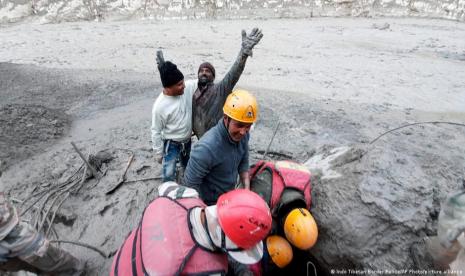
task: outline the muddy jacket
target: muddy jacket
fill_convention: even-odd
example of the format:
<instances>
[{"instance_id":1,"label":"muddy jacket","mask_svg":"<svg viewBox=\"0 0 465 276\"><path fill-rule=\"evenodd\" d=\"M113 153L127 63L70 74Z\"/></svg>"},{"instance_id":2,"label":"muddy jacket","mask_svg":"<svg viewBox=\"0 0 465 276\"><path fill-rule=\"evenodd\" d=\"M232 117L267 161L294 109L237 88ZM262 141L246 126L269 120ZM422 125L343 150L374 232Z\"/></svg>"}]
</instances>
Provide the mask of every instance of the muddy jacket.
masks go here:
<instances>
[{"instance_id":1,"label":"muddy jacket","mask_svg":"<svg viewBox=\"0 0 465 276\"><path fill-rule=\"evenodd\" d=\"M139 226L128 237L114 259L110 272L110 276L120 275L124 276L133 275L195 275L226 274L228 266L226 254L212 252L200 246L194 240L189 219L189 211L195 207L205 207L204 203L198 198L185 198L176 200L166 197L158 197L145 210Z\"/></svg>"},{"instance_id":2,"label":"muddy jacket","mask_svg":"<svg viewBox=\"0 0 465 276\"><path fill-rule=\"evenodd\" d=\"M0 240L3 240L12 230L18 223L19 219L16 211L5 196L4 193L0 193Z\"/></svg>"},{"instance_id":3,"label":"muddy jacket","mask_svg":"<svg viewBox=\"0 0 465 276\"><path fill-rule=\"evenodd\" d=\"M195 92L193 98L193 122L192 126L194 132L199 139L211 128L215 126L218 121L223 115L222 109L227 97L232 91L239 79L244 69L246 61L248 56L241 51L241 50L235 62L232 66L229 71L219 83L211 83L202 89L198 88Z\"/></svg>"},{"instance_id":4,"label":"muddy jacket","mask_svg":"<svg viewBox=\"0 0 465 276\"><path fill-rule=\"evenodd\" d=\"M11 204L4 194L0 192L0 271L12 271L25 270L36 273L47 272L53 275L78 275L84 270L84 264L65 251L57 247L50 245L48 240L31 226L25 222L19 221L16 209Z\"/></svg>"}]
</instances>

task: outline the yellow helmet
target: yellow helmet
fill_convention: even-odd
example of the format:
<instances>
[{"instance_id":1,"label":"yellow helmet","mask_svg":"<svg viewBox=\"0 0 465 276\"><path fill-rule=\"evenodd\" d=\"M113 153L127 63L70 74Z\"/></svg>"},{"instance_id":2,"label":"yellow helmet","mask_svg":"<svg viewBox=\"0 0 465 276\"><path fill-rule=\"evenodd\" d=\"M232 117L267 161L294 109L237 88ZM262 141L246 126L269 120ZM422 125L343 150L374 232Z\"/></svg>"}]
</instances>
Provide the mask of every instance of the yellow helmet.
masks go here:
<instances>
[{"instance_id":1,"label":"yellow helmet","mask_svg":"<svg viewBox=\"0 0 465 276\"><path fill-rule=\"evenodd\" d=\"M223 107L224 114L233 119L240 122L247 123L254 123L258 116L258 107L257 102L254 96L247 91L238 89L232 92L227 98Z\"/></svg>"},{"instance_id":2,"label":"yellow helmet","mask_svg":"<svg viewBox=\"0 0 465 276\"><path fill-rule=\"evenodd\" d=\"M289 244L287 240L277 235L269 235L266 240L266 247L269 255L274 264L276 264L279 268L283 268L288 265L291 261L293 257L293 253L291 245Z\"/></svg>"},{"instance_id":3,"label":"yellow helmet","mask_svg":"<svg viewBox=\"0 0 465 276\"><path fill-rule=\"evenodd\" d=\"M312 247L316 243L318 235L318 229L315 221L313 217L307 209L303 208L296 208L290 212L285 219L284 228L285 235L288 241L298 248L302 250L306 250Z\"/></svg>"}]
</instances>

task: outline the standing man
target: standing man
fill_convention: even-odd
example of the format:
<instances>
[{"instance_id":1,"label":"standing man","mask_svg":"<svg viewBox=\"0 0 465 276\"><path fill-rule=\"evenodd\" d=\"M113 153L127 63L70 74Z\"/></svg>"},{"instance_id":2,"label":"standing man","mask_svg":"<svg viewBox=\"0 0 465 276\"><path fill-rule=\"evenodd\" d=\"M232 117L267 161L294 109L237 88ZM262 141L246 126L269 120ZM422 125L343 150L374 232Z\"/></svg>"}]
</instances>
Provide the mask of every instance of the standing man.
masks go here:
<instances>
[{"instance_id":1,"label":"standing man","mask_svg":"<svg viewBox=\"0 0 465 276\"><path fill-rule=\"evenodd\" d=\"M263 36L262 31L255 27L248 36L244 30L242 30L242 42L240 51L236 60L228 72L220 82L214 83L216 72L214 67L210 62L205 62L200 65L198 71L198 78L195 82L194 93L192 105L192 117L193 121L192 125L193 131L199 140L211 127L212 129L223 116L222 108L228 95L230 94L238 81L244 69L248 57L252 55L252 50L259 42ZM159 57L162 51L159 51ZM158 58L157 63L160 64Z\"/></svg>"},{"instance_id":2,"label":"standing man","mask_svg":"<svg viewBox=\"0 0 465 276\"><path fill-rule=\"evenodd\" d=\"M152 114L152 125L151 129L152 135L152 146L157 162L163 164L163 181L175 181L176 175L176 163L178 159L181 163L182 167L186 167L189 157L191 144L192 126L192 96L195 90L196 84L192 81L185 84L183 75L176 65L168 61L164 61L161 51L157 51L157 62L163 87L163 91L158 97L153 105Z\"/></svg>"},{"instance_id":3,"label":"standing man","mask_svg":"<svg viewBox=\"0 0 465 276\"><path fill-rule=\"evenodd\" d=\"M188 186L197 190L204 201L207 205L214 205L220 195L234 189L238 178L238 175L245 189L250 189L249 168L249 131L252 125L256 121L258 114L258 106L255 97L245 90L235 90L227 98L223 108L224 115L222 119L200 139L193 149L184 176L184 185Z\"/></svg>"},{"instance_id":4,"label":"standing man","mask_svg":"<svg viewBox=\"0 0 465 276\"><path fill-rule=\"evenodd\" d=\"M214 83L216 74L215 69L209 62L205 62L200 65L198 71L198 87L194 94L193 105L193 131L199 139L211 128L214 127L223 115L222 108L228 95L230 94L238 81L244 69L248 57L252 55L252 50L259 42L263 36L262 31L255 27L248 36L244 30L242 30L242 43L240 51L236 60L228 72L220 82Z\"/></svg>"}]
</instances>

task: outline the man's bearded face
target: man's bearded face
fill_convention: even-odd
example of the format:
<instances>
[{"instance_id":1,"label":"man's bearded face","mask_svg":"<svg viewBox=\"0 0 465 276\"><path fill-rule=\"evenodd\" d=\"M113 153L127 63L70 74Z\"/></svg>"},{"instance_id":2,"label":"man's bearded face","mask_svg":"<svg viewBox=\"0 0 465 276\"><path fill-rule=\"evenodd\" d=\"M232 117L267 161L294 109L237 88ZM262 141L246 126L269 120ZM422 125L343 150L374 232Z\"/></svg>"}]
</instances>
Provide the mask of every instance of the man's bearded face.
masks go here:
<instances>
[{"instance_id":1,"label":"man's bearded face","mask_svg":"<svg viewBox=\"0 0 465 276\"><path fill-rule=\"evenodd\" d=\"M199 84L204 85L214 81L214 77L213 74L209 68L204 67L199 70L198 77Z\"/></svg>"}]
</instances>

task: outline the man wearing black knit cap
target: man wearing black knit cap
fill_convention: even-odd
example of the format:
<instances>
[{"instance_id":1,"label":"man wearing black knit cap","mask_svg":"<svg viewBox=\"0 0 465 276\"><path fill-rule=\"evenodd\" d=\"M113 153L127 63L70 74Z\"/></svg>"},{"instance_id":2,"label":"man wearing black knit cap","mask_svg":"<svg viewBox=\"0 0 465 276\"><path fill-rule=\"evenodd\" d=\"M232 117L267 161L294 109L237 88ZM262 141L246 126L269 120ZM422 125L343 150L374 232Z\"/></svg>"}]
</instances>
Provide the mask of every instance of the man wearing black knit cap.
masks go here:
<instances>
[{"instance_id":1,"label":"man wearing black knit cap","mask_svg":"<svg viewBox=\"0 0 465 276\"><path fill-rule=\"evenodd\" d=\"M157 98L153 106L152 113L152 125L151 129L152 135L152 146L157 162L163 164L163 181L175 181L176 175L176 161L179 159L183 167L186 167L189 156L191 144L192 124L192 99L196 86L194 82L184 83L184 76L174 63L162 60L158 65L161 81L163 86L163 90ZM161 52L156 54L162 57Z\"/></svg>"},{"instance_id":2,"label":"man wearing black knit cap","mask_svg":"<svg viewBox=\"0 0 465 276\"><path fill-rule=\"evenodd\" d=\"M236 60L228 72L220 82L214 83L216 74L215 69L212 64L205 62L200 65L198 71L198 80L196 84L196 90L193 99L193 120L192 127L194 132L199 139L211 128L216 125L223 115L222 109L227 97L232 91L239 79L244 69L247 58L252 55L252 50L259 42L263 36L262 31L255 27L248 35L242 29L242 42L240 51Z\"/></svg>"}]
</instances>

